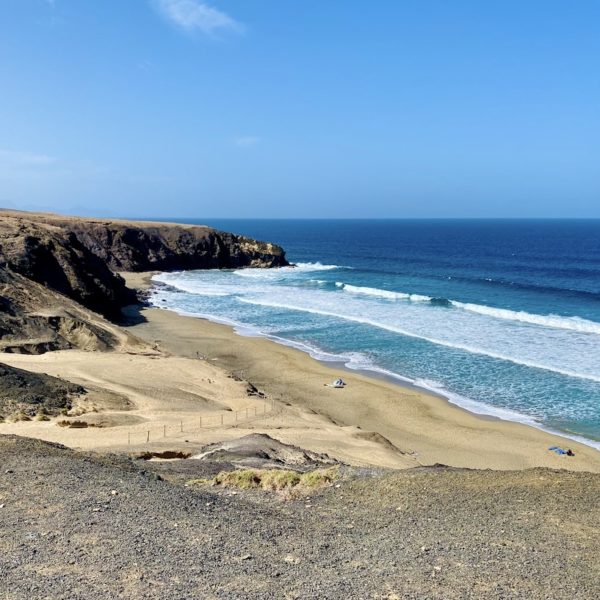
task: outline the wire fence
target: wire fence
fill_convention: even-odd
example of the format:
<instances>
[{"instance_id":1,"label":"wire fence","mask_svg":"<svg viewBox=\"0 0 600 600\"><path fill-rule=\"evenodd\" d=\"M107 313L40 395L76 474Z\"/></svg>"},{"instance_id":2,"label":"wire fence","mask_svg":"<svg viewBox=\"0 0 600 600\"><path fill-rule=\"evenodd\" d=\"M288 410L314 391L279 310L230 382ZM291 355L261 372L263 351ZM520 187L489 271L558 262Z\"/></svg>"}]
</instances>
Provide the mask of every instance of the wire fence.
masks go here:
<instances>
[{"instance_id":1,"label":"wire fence","mask_svg":"<svg viewBox=\"0 0 600 600\"><path fill-rule=\"evenodd\" d=\"M178 422L156 423L151 426L146 425L142 428L130 429L127 435L127 445L134 445L155 442L170 437L176 437L185 434L195 434L207 429L223 427L233 427L237 425L254 421L258 419L274 416L276 406L275 399L265 399L260 404L246 407L235 411L222 411L218 413L201 415L194 417L187 417Z\"/></svg>"}]
</instances>

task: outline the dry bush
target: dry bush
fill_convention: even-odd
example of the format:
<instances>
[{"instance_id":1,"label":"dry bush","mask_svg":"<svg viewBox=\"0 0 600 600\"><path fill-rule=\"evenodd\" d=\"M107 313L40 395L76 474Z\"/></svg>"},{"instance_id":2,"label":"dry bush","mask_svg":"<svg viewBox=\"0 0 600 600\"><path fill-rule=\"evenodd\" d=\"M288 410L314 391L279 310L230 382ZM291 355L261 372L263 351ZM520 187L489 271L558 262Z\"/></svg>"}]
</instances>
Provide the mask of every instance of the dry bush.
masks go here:
<instances>
[{"instance_id":1,"label":"dry bush","mask_svg":"<svg viewBox=\"0 0 600 600\"><path fill-rule=\"evenodd\" d=\"M241 489L258 489L290 493L294 495L301 495L329 485L339 477L338 467L331 467L327 469L318 469L304 473L300 473L292 470L276 469L263 470L257 469L245 469L230 471L223 471L219 473L212 479L198 479L187 481L188 485L207 485L229 487Z\"/></svg>"},{"instance_id":2,"label":"dry bush","mask_svg":"<svg viewBox=\"0 0 600 600\"><path fill-rule=\"evenodd\" d=\"M46 411L41 410L36 414L35 419L37 421L50 421L50 419L45 412Z\"/></svg>"},{"instance_id":3,"label":"dry bush","mask_svg":"<svg viewBox=\"0 0 600 600\"><path fill-rule=\"evenodd\" d=\"M66 420L57 421L57 425L61 427L76 428L81 428L96 427L96 425L88 423L84 421L76 420L72 421Z\"/></svg>"},{"instance_id":4,"label":"dry bush","mask_svg":"<svg viewBox=\"0 0 600 600\"><path fill-rule=\"evenodd\" d=\"M24 421L31 421L31 417L26 413L24 411L20 411L14 416L14 420L15 422Z\"/></svg>"}]
</instances>

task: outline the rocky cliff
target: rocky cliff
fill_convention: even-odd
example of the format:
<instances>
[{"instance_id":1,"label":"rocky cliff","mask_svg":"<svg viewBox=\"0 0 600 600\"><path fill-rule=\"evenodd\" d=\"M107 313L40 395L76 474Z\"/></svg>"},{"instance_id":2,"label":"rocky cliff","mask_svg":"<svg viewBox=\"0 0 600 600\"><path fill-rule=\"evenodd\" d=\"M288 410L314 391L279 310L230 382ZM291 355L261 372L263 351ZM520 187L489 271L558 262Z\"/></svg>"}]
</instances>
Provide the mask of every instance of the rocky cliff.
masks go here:
<instances>
[{"instance_id":1,"label":"rocky cliff","mask_svg":"<svg viewBox=\"0 0 600 600\"><path fill-rule=\"evenodd\" d=\"M84 247L114 271L136 271L237 268L245 267L268 268L288 265L282 248L273 244L215 230L208 227L182 224L71 218L52 215L40 215L37 219L40 223L59 228L73 236Z\"/></svg>"},{"instance_id":2,"label":"rocky cliff","mask_svg":"<svg viewBox=\"0 0 600 600\"><path fill-rule=\"evenodd\" d=\"M283 250L277 246L205 227L162 223L99 220L12 211L0 211L0 351L42 351L76 346L91 349L102 349L113 346L120 334L108 321L118 320L123 306L136 300L134 294L117 271L133 271L284 266L288 264Z\"/></svg>"}]
</instances>

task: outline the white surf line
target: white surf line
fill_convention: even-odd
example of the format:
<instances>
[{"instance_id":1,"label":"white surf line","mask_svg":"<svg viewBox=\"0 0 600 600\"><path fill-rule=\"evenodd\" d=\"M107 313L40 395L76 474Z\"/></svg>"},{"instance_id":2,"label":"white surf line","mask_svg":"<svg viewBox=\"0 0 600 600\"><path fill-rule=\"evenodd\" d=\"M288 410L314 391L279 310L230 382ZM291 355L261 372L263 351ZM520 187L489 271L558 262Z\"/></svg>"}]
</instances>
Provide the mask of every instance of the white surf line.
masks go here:
<instances>
[{"instance_id":1,"label":"white surf line","mask_svg":"<svg viewBox=\"0 0 600 600\"><path fill-rule=\"evenodd\" d=\"M600 382L600 377L568 371L529 361L517 359L506 355L451 342L413 333L399 328L386 325L372 320L335 313L325 310L294 306L289 304L247 299L242 297L237 297L240 302L276 308L283 308L289 310L322 315L367 325L416 339L420 339L434 344L443 346L509 362L522 366L554 372L565 376L593 381Z\"/></svg>"},{"instance_id":2,"label":"white surf line","mask_svg":"<svg viewBox=\"0 0 600 600\"><path fill-rule=\"evenodd\" d=\"M493 417L509 422L515 422L536 428L545 432L565 439L569 439L600 451L600 442L595 441L576 434L572 434L544 426L529 415L491 405L455 394L447 390L426 386L418 381L379 367L369 365L352 367L348 363L348 356L332 354L301 342L297 342L266 333L254 327L228 319L205 313L195 313L174 308L154 305L154 307L173 312L182 316L205 319L217 323L231 326L236 334L248 337L263 337L281 345L294 348L307 354L316 360L324 363L341 361L350 370L358 371L362 370L381 374L424 391L436 394L462 409L476 415Z\"/></svg>"}]
</instances>

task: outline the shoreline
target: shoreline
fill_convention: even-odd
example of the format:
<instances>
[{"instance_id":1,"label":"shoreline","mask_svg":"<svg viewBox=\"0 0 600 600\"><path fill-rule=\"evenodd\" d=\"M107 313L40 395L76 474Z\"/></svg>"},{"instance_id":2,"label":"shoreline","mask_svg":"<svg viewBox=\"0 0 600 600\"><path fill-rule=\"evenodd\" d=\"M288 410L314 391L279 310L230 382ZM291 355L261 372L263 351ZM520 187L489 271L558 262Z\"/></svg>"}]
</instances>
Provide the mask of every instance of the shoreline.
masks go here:
<instances>
[{"instance_id":1,"label":"shoreline","mask_svg":"<svg viewBox=\"0 0 600 600\"><path fill-rule=\"evenodd\" d=\"M337 423L376 431L402 450L416 451L426 464L440 463L473 468L524 468L534 466L549 466L553 468L576 468L574 462L555 460L548 447L554 445L570 447L595 471L600 468L600 455L597 449L556 432L549 432L534 426L493 416L478 414L453 403L446 396L373 372L364 372L344 367L349 383L359 385L371 394L382 394L382 401L364 400L364 406L354 398L345 405L326 406L317 399L323 398L322 386L338 377L341 365L317 360L304 351L262 336L250 336L235 331L235 326L216 322L197 316L182 316L173 310L158 308L141 308L142 313L150 317L149 332L163 335L163 342L171 352L188 352L197 344L211 351L207 353L227 368L242 370L252 382L258 381L279 394L303 378L287 370L280 375L290 379L287 385L276 381L269 365L284 361L294 364L309 379L318 376L322 378L318 386L307 385L311 394L294 393L293 403L313 411L324 412ZM146 292L153 284L151 278L155 273L125 274L130 287ZM134 333L148 339L142 325L134 325ZM342 393L349 392L348 386Z\"/></svg>"},{"instance_id":2,"label":"shoreline","mask_svg":"<svg viewBox=\"0 0 600 600\"><path fill-rule=\"evenodd\" d=\"M600 441L587 438L582 435L547 427L537 421L531 416L509 409L498 407L464 397L454 393L419 384L400 374L386 371L375 366L352 368L341 355L331 354L332 360L321 358L320 354L324 355L329 353L301 342L297 342L262 332L254 327L206 314L193 313L160 306L152 305L156 310L166 310L185 318L198 319L230 328L235 335L248 338L263 339L303 353L327 367L339 369L347 373L357 373L366 377L387 382L405 389L412 390L438 398L453 407L475 417L483 420L515 423L547 433L554 436L559 436L568 442L581 444L600 452ZM142 279L136 281L136 290L145 292L150 290L158 284L152 278L161 272L144 273ZM161 282L157 282L161 285L168 285Z\"/></svg>"},{"instance_id":3,"label":"shoreline","mask_svg":"<svg viewBox=\"0 0 600 600\"><path fill-rule=\"evenodd\" d=\"M83 386L89 392L68 417L89 423L84 428L58 427L60 417L50 421L0 422L0 433L33 437L80 449L138 455L142 452L180 451L194 456L209 443L224 442L257 433L266 434L283 443L326 455L352 466L404 469L437 464L469 469L518 470L539 467L600 473L600 453L594 448L525 424L479 415L451 403L447 398L390 377L349 369L337 363L319 361L303 351L261 336L252 338L235 332L233 327L197 317L182 316L173 311L136 304L125 308L119 331L124 343L111 351L59 350L38 355L6 354L2 361L12 366L52 375ZM128 286L143 293L151 284L152 272L122 273ZM554 445L573 448L575 457L558 456L547 449ZM341 375L348 384L342 390L327 386ZM215 425L205 426L208 419L217 413L220 417ZM269 402L274 409L267 414L264 408Z\"/></svg>"}]
</instances>

